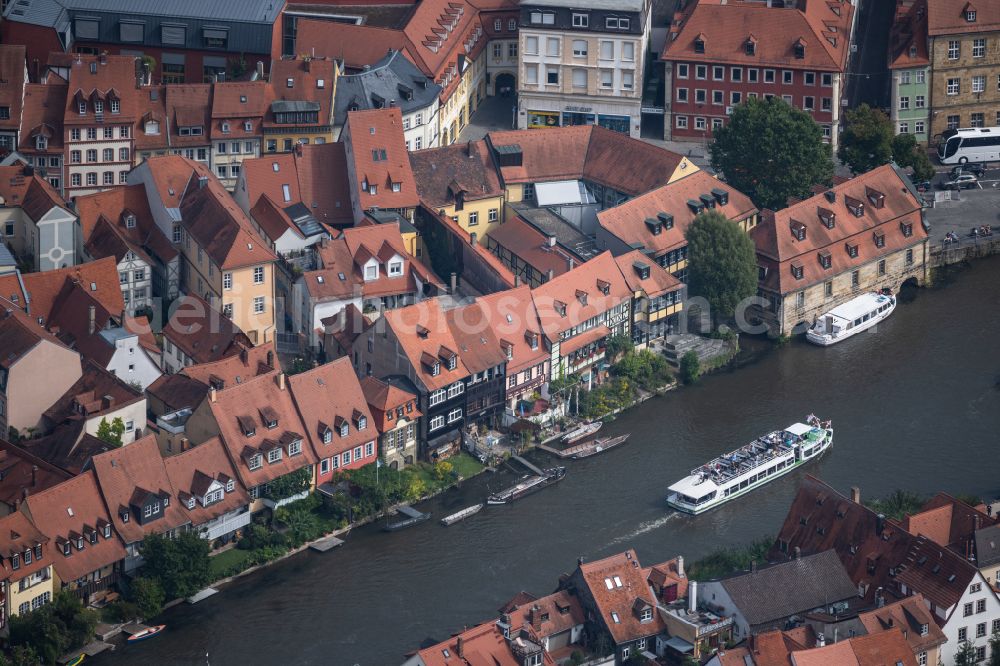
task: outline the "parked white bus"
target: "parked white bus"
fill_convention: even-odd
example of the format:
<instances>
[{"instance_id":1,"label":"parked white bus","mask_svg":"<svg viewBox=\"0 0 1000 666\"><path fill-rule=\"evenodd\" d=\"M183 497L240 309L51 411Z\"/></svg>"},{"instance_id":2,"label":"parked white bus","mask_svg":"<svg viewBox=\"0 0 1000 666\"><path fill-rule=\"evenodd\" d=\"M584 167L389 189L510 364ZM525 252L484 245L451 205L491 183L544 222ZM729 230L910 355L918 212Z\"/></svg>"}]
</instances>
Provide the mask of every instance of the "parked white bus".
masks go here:
<instances>
[{"instance_id":1,"label":"parked white bus","mask_svg":"<svg viewBox=\"0 0 1000 666\"><path fill-rule=\"evenodd\" d=\"M942 134L942 139L938 146L939 159L942 164L961 164L994 161L1000 160L1000 127L991 127L987 128L966 128L947 130Z\"/></svg>"}]
</instances>

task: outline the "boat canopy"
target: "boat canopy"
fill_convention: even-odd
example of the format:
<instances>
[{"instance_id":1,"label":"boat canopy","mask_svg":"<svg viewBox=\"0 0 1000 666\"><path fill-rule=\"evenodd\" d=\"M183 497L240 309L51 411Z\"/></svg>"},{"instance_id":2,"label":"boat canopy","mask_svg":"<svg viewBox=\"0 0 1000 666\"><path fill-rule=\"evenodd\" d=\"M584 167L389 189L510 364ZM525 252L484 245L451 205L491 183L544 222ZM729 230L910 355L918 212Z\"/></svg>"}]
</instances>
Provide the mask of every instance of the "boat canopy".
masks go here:
<instances>
[{"instance_id":1,"label":"boat canopy","mask_svg":"<svg viewBox=\"0 0 1000 666\"><path fill-rule=\"evenodd\" d=\"M853 321L865 315L878 309L879 306L889 301L889 297L878 293L871 292L860 295L845 303L837 306L820 317L830 316L848 322Z\"/></svg>"},{"instance_id":2,"label":"boat canopy","mask_svg":"<svg viewBox=\"0 0 1000 666\"><path fill-rule=\"evenodd\" d=\"M787 427L786 431L798 437L801 437L813 430L814 426L809 425L801 423L796 423Z\"/></svg>"},{"instance_id":3,"label":"boat canopy","mask_svg":"<svg viewBox=\"0 0 1000 666\"><path fill-rule=\"evenodd\" d=\"M668 490L697 500L712 493L716 492L719 488L716 483L709 479L701 479L696 475L691 475L677 482L669 487Z\"/></svg>"}]
</instances>

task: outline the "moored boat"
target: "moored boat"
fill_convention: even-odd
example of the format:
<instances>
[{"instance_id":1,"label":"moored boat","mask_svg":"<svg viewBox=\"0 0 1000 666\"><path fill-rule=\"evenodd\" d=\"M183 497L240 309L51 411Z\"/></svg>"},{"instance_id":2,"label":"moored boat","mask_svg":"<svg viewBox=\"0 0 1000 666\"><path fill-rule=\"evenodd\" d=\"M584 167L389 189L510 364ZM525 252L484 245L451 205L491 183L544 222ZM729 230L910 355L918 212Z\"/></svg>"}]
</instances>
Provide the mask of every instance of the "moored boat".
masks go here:
<instances>
[{"instance_id":1,"label":"moored boat","mask_svg":"<svg viewBox=\"0 0 1000 666\"><path fill-rule=\"evenodd\" d=\"M136 633L128 637L127 642L136 642L148 639L160 633L165 629L166 625L157 625L153 626L147 627Z\"/></svg>"},{"instance_id":2,"label":"moored boat","mask_svg":"<svg viewBox=\"0 0 1000 666\"><path fill-rule=\"evenodd\" d=\"M524 476L520 482L509 488L489 496L486 503L492 505L508 504L560 481L565 477L567 471L565 467L546 468L543 475Z\"/></svg>"},{"instance_id":3,"label":"moored boat","mask_svg":"<svg viewBox=\"0 0 1000 666\"><path fill-rule=\"evenodd\" d=\"M604 424L600 421L588 423L579 426L565 433L562 438L563 444L572 444L580 441L586 438L597 433Z\"/></svg>"},{"instance_id":4,"label":"moored boat","mask_svg":"<svg viewBox=\"0 0 1000 666\"><path fill-rule=\"evenodd\" d=\"M896 305L896 298L890 294L873 292L861 295L821 315L808 331L806 336L808 341L821 346L829 346L871 328L892 314Z\"/></svg>"},{"instance_id":5,"label":"moored boat","mask_svg":"<svg viewBox=\"0 0 1000 666\"><path fill-rule=\"evenodd\" d=\"M630 434L627 433L613 437L601 438L596 439L592 442L580 445L570 452L568 452L571 459L580 459L590 457L602 453L623 443L629 438Z\"/></svg>"},{"instance_id":6,"label":"moored boat","mask_svg":"<svg viewBox=\"0 0 1000 666\"><path fill-rule=\"evenodd\" d=\"M738 449L715 459L691 471L690 475L670 486L666 504L685 513L699 514L745 494L817 458L832 445L833 431L831 421L823 422L811 414L805 423L795 423L782 430L769 433Z\"/></svg>"}]
</instances>

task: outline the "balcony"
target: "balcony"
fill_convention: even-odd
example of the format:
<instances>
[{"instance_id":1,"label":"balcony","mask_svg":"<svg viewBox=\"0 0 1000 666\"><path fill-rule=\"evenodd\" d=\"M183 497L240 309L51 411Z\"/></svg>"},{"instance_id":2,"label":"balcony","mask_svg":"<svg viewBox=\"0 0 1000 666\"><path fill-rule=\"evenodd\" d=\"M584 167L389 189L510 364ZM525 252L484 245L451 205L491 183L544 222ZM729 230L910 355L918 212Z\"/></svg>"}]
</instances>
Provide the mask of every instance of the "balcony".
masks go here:
<instances>
[{"instance_id":1,"label":"balcony","mask_svg":"<svg viewBox=\"0 0 1000 666\"><path fill-rule=\"evenodd\" d=\"M200 532L201 537L210 541L231 533L250 524L252 519L252 514L246 507L242 507L241 512L235 515L231 512L210 521L201 524L197 528Z\"/></svg>"}]
</instances>

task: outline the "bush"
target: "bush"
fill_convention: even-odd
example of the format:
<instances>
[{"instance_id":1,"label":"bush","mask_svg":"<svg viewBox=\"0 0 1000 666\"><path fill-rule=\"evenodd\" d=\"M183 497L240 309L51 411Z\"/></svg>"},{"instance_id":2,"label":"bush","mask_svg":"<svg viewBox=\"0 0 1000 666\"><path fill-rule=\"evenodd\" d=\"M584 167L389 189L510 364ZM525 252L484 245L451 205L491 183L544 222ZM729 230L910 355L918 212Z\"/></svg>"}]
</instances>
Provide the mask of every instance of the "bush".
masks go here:
<instances>
[{"instance_id":1,"label":"bush","mask_svg":"<svg viewBox=\"0 0 1000 666\"><path fill-rule=\"evenodd\" d=\"M443 481L447 478L451 478L453 473L453 464L445 460L437 462L434 466L434 476L439 481Z\"/></svg>"},{"instance_id":2,"label":"bush","mask_svg":"<svg viewBox=\"0 0 1000 666\"><path fill-rule=\"evenodd\" d=\"M140 552L145 561L144 574L157 580L167 598L171 599L187 597L204 588L211 580L209 557L210 544L194 532L186 532L173 539L160 535L150 535L144 539L140 548Z\"/></svg>"},{"instance_id":3,"label":"bush","mask_svg":"<svg viewBox=\"0 0 1000 666\"><path fill-rule=\"evenodd\" d=\"M668 363L663 356L649 350L628 351L612 369L612 374L626 379L647 390L654 390L670 382L672 378Z\"/></svg>"},{"instance_id":4,"label":"bush","mask_svg":"<svg viewBox=\"0 0 1000 666\"><path fill-rule=\"evenodd\" d=\"M701 372L700 361L696 352L689 351L682 356L679 366L680 379L685 384L691 384L695 383L699 380Z\"/></svg>"},{"instance_id":5,"label":"bush","mask_svg":"<svg viewBox=\"0 0 1000 666\"><path fill-rule=\"evenodd\" d=\"M147 620L161 613L165 600L165 594L163 588L157 580L145 577L140 577L133 580L129 586L130 598L135 604L130 604L143 618ZM123 612L132 608L122 609ZM128 620L127 616L121 619Z\"/></svg>"},{"instance_id":6,"label":"bush","mask_svg":"<svg viewBox=\"0 0 1000 666\"><path fill-rule=\"evenodd\" d=\"M727 548L718 550L695 562L691 566L688 575L691 580L713 579L725 576L735 571L748 569L752 561L763 562L774 541L772 537L762 537L746 545Z\"/></svg>"},{"instance_id":7,"label":"bush","mask_svg":"<svg viewBox=\"0 0 1000 666\"><path fill-rule=\"evenodd\" d=\"M78 597L71 591L60 591L53 598L52 602L36 610L23 615L18 615L10 618L10 645L16 650L19 645L22 649L20 654L30 656L27 651L32 650L37 654L34 661L29 663L54 663L60 655L79 648L92 640L98 617L96 612L83 607Z\"/></svg>"},{"instance_id":8,"label":"bush","mask_svg":"<svg viewBox=\"0 0 1000 666\"><path fill-rule=\"evenodd\" d=\"M877 513L882 514L888 518L900 520L907 514L912 514L920 511L927 499L918 493L897 489L884 499L874 498L865 502L866 506Z\"/></svg>"},{"instance_id":9,"label":"bush","mask_svg":"<svg viewBox=\"0 0 1000 666\"><path fill-rule=\"evenodd\" d=\"M308 490L310 486L312 473L310 467L304 467L300 469L282 476L269 483L266 497L274 501L282 500Z\"/></svg>"}]
</instances>

